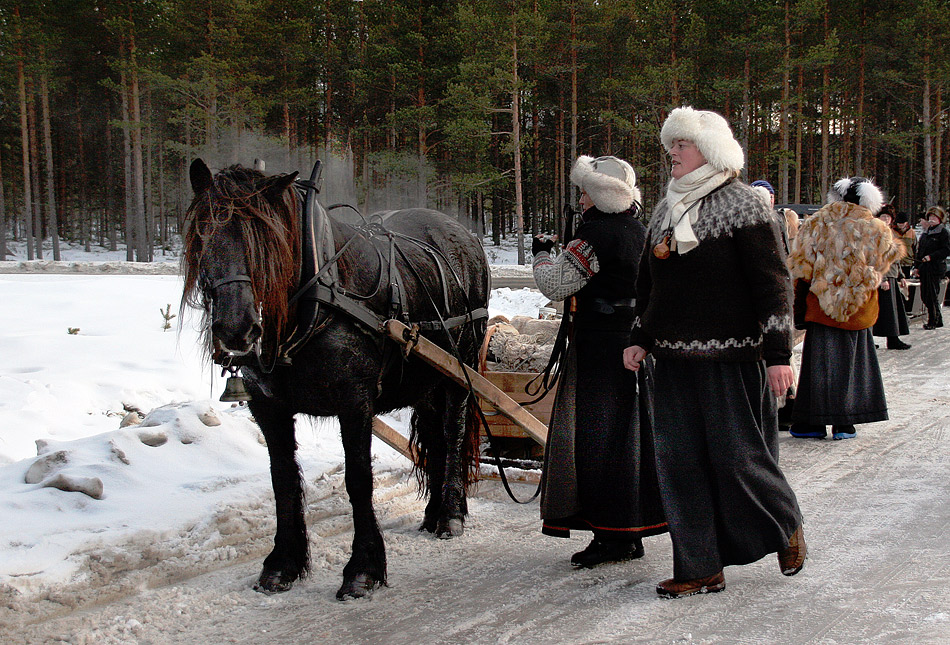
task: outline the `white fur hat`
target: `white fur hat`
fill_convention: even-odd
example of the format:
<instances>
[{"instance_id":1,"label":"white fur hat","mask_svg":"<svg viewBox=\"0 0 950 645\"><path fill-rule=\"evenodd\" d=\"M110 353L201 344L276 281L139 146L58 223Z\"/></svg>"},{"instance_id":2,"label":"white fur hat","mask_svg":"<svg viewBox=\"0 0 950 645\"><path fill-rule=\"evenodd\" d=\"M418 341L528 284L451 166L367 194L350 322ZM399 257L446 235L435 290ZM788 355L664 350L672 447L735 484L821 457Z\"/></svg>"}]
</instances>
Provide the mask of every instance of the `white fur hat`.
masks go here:
<instances>
[{"instance_id":1,"label":"white fur hat","mask_svg":"<svg viewBox=\"0 0 950 645\"><path fill-rule=\"evenodd\" d=\"M828 203L844 201L860 205L870 210L872 215L876 215L881 209L885 201L881 190L868 179L863 177L841 178L834 183L827 196Z\"/></svg>"},{"instance_id":2,"label":"white fur hat","mask_svg":"<svg viewBox=\"0 0 950 645\"><path fill-rule=\"evenodd\" d=\"M692 141L709 164L721 171L740 171L744 165L744 154L740 145L735 139L728 123L722 116L714 112L695 110L691 107L686 106L672 109L661 130L661 141L667 151L671 149L675 140L682 139Z\"/></svg>"},{"instance_id":3,"label":"white fur hat","mask_svg":"<svg viewBox=\"0 0 950 645\"><path fill-rule=\"evenodd\" d=\"M570 173L570 180L589 196L597 209L605 213L619 213L630 209L634 202L640 202L641 194L636 185L636 175L630 164L623 160L612 156L605 156L594 158L581 154L576 161Z\"/></svg>"}]
</instances>

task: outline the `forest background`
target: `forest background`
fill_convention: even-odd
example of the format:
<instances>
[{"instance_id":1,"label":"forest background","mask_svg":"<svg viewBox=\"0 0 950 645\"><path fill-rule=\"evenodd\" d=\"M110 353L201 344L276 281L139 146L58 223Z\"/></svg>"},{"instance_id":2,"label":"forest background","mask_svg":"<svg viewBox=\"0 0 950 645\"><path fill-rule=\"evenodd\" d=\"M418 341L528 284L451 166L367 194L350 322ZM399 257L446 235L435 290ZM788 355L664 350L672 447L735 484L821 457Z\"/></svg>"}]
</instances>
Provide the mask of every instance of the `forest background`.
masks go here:
<instances>
[{"instance_id":1,"label":"forest background","mask_svg":"<svg viewBox=\"0 0 950 645\"><path fill-rule=\"evenodd\" d=\"M943 90L950 80L950 0L0 0L0 261L11 243L25 245L28 258L59 257L60 241L125 249L129 260L148 261L175 243L179 222L191 199L187 166L198 156L215 168L264 158L268 172L308 171L316 158L324 161L323 201L355 204L364 211L423 205L451 213L496 242L511 233L559 230L565 211L577 201L567 175L577 154L613 154L631 161L637 171L647 212L662 194L670 168L657 134L670 108L686 104L726 115L748 155L743 179L770 179L779 203L821 203L830 183L840 176L871 175L900 209L915 218L925 207L950 200L950 138Z\"/></svg>"}]
</instances>

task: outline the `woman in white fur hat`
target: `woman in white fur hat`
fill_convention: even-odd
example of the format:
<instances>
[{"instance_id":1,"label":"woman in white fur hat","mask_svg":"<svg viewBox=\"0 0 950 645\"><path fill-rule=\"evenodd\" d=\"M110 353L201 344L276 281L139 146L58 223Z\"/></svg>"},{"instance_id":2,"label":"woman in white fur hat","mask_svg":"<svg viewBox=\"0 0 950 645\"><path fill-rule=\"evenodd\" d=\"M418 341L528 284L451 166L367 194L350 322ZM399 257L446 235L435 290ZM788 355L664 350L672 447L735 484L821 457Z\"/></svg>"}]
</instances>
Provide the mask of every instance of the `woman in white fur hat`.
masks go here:
<instances>
[{"instance_id":1,"label":"woman in white fur hat","mask_svg":"<svg viewBox=\"0 0 950 645\"><path fill-rule=\"evenodd\" d=\"M796 316L799 327L807 330L802 355L802 364L790 431L791 436L802 438L825 438L826 426L832 425L832 439L850 439L856 436L855 424L886 420L888 416L884 388L871 330L879 314L878 289L888 268L903 255L903 245L894 239L885 223L875 217L885 203L881 191L865 177L839 179L828 193L828 203L801 225L788 260L795 283Z\"/></svg>"},{"instance_id":2,"label":"woman in white fur hat","mask_svg":"<svg viewBox=\"0 0 950 645\"><path fill-rule=\"evenodd\" d=\"M606 562L627 560L643 556L642 538L667 531L658 491L652 436L652 367L647 364L639 378L623 367L622 354L632 328L638 264L644 245L645 227L638 220L640 196L633 168L626 161L610 156L595 158L580 156L572 169L571 179L581 190L582 220L572 239L555 259L550 254L552 242L538 237L533 241L534 275L539 289L553 301L565 300L563 328L570 338L562 364L545 453L541 505L542 531L549 536L569 537L571 530L593 531L593 539L587 548L573 555L571 562L576 567L591 567Z\"/></svg>"},{"instance_id":3,"label":"woman in white fur hat","mask_svg":"<svg viewBox=\"0 0 950 645\"><path fill-rule=\"evenodd\" d=\"M624 351L624 364L636 372L649 352L656 356L655 441L660 488L673 544L674 563L673 578L660 582L655 591L666 598L724 590L723 566L750 563L777 551L781 573L792 576L802 568L806 552L801 530L802 517L795 496L778 465L778 425L774 400L792 385L790 283L777 220L752 188L737 179L745 156L722 115L685 107L672 110L661 131L661 140L672 160L672 179L650 222L646 252L640 266L633 344Z\"/></svg>"}]
</instances>

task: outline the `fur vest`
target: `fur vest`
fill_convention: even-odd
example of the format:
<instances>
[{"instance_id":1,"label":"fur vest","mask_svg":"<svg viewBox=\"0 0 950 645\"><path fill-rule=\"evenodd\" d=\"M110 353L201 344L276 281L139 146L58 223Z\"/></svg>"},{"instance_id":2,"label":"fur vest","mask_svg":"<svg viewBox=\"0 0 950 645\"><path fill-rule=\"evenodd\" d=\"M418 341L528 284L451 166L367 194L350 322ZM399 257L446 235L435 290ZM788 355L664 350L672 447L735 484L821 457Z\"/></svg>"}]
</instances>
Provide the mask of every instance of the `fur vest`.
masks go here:
<instances>
[{"instance_id":1,"label":"fur vest","mask_svg":"<svg viewBox=\"0 0 950 645\"><path fill-rule=\"evenodd\" d=\"M837 323L846 323L871 304L884 274L893 262L897 261L904 254L903 245L893 239L885 223L873 217L867 208L848 202L835 202L825 206L801 224L788 259L788 265L793 278L810 282L809 298L820 307L821 313Z\"/></svg>"}]
</instances>

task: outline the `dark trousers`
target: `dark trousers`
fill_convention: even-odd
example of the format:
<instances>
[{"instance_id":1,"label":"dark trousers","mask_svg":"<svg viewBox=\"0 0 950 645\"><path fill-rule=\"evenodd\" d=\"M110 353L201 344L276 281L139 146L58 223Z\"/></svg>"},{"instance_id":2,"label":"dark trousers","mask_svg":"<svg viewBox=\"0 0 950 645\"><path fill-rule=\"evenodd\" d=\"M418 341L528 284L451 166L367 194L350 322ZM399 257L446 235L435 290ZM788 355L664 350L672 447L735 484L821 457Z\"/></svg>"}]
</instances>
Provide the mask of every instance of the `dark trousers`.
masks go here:
<instances>
[{"instance_id":1,"label":"dark trousers","mask_svg":"<svg viewBox=\"0 0 950 645\"><path fill-rule=\"evenodd\" d=\"M656 361L655 438L660 490L673 544L675 580L688 580L713 575L727 565L748 564L787 546L789 537L801 523L801 514L794 494L778 465L778 429L774 398L768 389L764 362L717 362L661 358Z\"/></svg>"},{"instance_id":2,"label":"dark trousers","mask_svg":"<svg viewBox=\"0 0 950 645\"><path fill-rule=\"evenodd\" d=\"M941 304L938 300L940 281L942 277L942 273L920 270L921 295L921 299L928 311L928 325L943 324L942 318Z\"/></svg>"}]
</instances>

